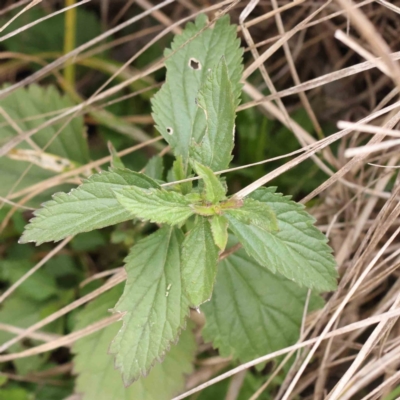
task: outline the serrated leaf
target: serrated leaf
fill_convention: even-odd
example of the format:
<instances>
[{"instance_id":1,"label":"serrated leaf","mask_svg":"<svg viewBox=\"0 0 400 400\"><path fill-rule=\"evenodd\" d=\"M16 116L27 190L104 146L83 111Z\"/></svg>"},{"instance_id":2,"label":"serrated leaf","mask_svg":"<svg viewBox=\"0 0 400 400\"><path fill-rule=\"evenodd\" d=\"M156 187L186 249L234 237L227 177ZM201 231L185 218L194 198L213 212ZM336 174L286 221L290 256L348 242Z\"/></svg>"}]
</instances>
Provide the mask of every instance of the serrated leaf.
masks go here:
<instances>
[{"instance_id":1,"label":"serrated leaf","mask_svg":"<svg viewBox=\"0 0 400 400\"><path fill-rule=\"evenodd\" d=\"M260 202L251 198L248 198L244 200L242 207L237 208L227 209L225 213L232 216L239 221L245 224L250 225L254 225L266 231L278 231L278 222L275 214L271 207L268 204Z\"/></svg>"},{"instance_id":2,"label":"serrated leaf","mask_svg":"<svg viewBox=\"0 0 400 400\"><path fill-rule=\"evenodd\" d=\"M128 220L132 218L131 214L122 207L115 197L113 191L115 189L133 185L145 188L155 188L160 187L157 183L144 175L125 169L111 169L111 171L93 175L76 189L68 193L56 193L51 201L44 203L42 208L34 212L35 216L26 227L19 243L35 242L39 244L50 241L58 241L68 236L101 228Z\"/></svg>"},{"instance_id":3,"label":"serrated leaf","mask_svg":"<svg viewBox=\"0 0 400 400\"><path fill-rule=\"evenodd\" d=\"M214 284L217 270L218 254L218 250L214 242L210 225L206 219L202 217L197 217L194 227L186 236L182 246L182 277L184 289L188 296L189 300L191 306L196 307L210 299Z\"/></svg>"},{"instance_id":4,"label":"serrated leaf","mask_svg":"<svg viewBox=\"0 0 400 400\"><path fill-rule=\"evenodd\" d=\"M211 301L202 306L206 319L206 323L203 332L204 340L212 342L214 347L219 349L220 355L224 357L232 356L241 362L245 362L288 346L295 343L299 336L302 317L307 295L307 289L302 288L278 274L273 274L248 256L244 250L239 250L222 261L218 268L218 274ZM322 299L312 294L308 310L316 309L323 304Z\"/></svg>"},{"instance_id":5,"label":"serrated leaf","mask_svg":"<svg viewBox=\"0 0 400 400\"><path fill-rule=\"evenodd\" d=\"M224 16L217 21L212 29L205 29L208 18L204 15L199 15L194 23L188 23L181 35L175 37L170 49L165 50L167 72L165 84L152 100L153 114L157 129L174 150L175 155L182 155L185 167L187 166L190 146L193 138L199 144L205 133L206 123L204 111L197 106L195 101L201 88L209 75L209 70L213 70L224 55L232 87L234 99L238 99L241 91L240 79L242 72L242 51L239 47L240 43L237 38L235 25L230 25L229 16Z\"/></svg>"},{"instance_id":6,"label":"serrated leaf","mask_svg":"<svg viewBox=\"0 0 400 400\"><path fill-rule=\"evenodd\" d=\"M163 176L164 167L163 164L163 158L157 155L151 158L146 165L144 171L145 174L153 179L161 181Z\"/></svg>"},{"instance_id":7,"label":"serrated leaf","mask_svg":"<svg viewBox=\"0 0 400 400\"><path fill-rule=\"evenodd\" d=\"M209 167L214 171L219 171L225 169L229 166L232 157L231 155L234 143L234 133L236 112L235 112L238 102L233 91L224 57L223 57L217 66L210 73L200 91L197 100L197 104L204 113L206 121L206 127L204 135L200 139L195 137L190 153L192 157L201 163Z\"/></svg>"},{"instance_id":8,"label":"serrated leaf","mask_svg":"<svg viewBox=\"0 0 400 400\"><path fill-rule=\"evenodd\" d=\"M110 346L110 352L115 354L115 366L120 370L125 386L129 385L143 375L147 374L154 363L161 360L169 349L172 342L176 341L188 313L188 301L186 296L183 292L181 272L180 247L183 240L183 236L180 230L166 226L135 244L126 260L127 282L122 296L115 307L115 311L123 314L123 325Z\"/></svg>"},{"instance_id":9,"label":"serrated leaf","mask_svg":"<svg viewBox=\"0 0 400 400\"><path fill-rule=\"evenodd\" d=\"M75 391L81 395L83 400L169 400L180 391L184 389L184 375L191 373L196 344L194 336L190 329L183 331L177 345L173 345L162 363L155 366L146 378L141 378L128 388L124 387L120 374L115 370L113 357L107 352L111 341L121 327L121 322L116 323L78 341L73 345L74 359L74 371L77 375ZM79 313L79 319L76 329L81 329L107 316L109 309L113 307L121 294L121 287L116 287L95 300Z\"/></svg>"},{"instance_id":10,"label":"serrated leaf","mask_svg":"<svg viewBox=\"0 0 400 400\"><path fill-rule=\"evenodd\" d=\"M198 176L203 179L204 187L205 192L204 197L205 200L214 204L224 199L225 199L226 189L222 184L216 175L214 175L213 171L209 168L197 162L193 162L193 167Z\"/></svg>"},{"instance_id":11,"label":"serrated leaf","mask_svg":"<svg viewBox=\"0 0 400 400\"><path fill-rule=\"evenodd\" d=\"M225 248L228 240L228 221L224 216L220 215L215 215L209 220L214 241L214 242L219 248L222 252Z\"/></svg>"},{"instance_id":12,"label":"serrated leaf","mask_svg":"<svg viewBox=\"0 0 400 400\"><path fill-rule=\"evenodd\" d=\"M181 194L177 192L160 189L144 189L137 187L129 187L131 188L119 189L114 191L116 197L118 201L131 215L144 220L149 220L155 223L167 223L171 225L178 225L186 221L194 212L190 206L190 202Z\"/></svg>"},{"instance_id":13,"label":"serrated leaf","mask_svg":"<svg viewBox=\"0 0 400 400\"><path fill-rule=\"evenodd\" d=\"M255 200L265 203L271 207L277 216L279 230L268 232L256 226L247 225L228 214L225 215L229 221L229 227L239 240L248 254L259 263L273 272L277 272L303 286L320 291L330 291L336 289L336 280L337 274L331 248L327 244L327 238L312 224L316 221L305 211L303 206L292 201L287 197L275 193L270 189L261 188L250 196Z\"/></svg>"}]
</instances>

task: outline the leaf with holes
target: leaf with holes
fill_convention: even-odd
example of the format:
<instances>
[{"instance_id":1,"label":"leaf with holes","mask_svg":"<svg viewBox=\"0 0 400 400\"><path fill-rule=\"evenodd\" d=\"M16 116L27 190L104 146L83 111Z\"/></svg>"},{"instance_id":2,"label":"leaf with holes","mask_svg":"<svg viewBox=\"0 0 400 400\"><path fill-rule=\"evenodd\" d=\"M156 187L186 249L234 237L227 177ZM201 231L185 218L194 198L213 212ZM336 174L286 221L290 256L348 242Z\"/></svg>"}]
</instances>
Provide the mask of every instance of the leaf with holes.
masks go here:
<instances>
[{"instance_id":1,"label":"leaf with holes","mask_svg":"<svg viewBox=\"0 0 400 400\"><path fill-rule=\"evenodd\" d=\"M189 153L193 158L215 171L226 169L229 165L232 158L231 154L233 149L236 109L238 102L235 97L229 77L229 73L225 61L224 56L217 66L210 73L200 91L197 100L197 104L204 113L206 121L206 127L204 135L200 138L195 138Z\"/></svg>"},{"instance_id":2,"label":"leaf with holes","mask_svg":"<svg viewBox=\"0 0 400 400\"><path fill-rule=\"evenodd\" d=\"M156 123L156 127L173 149L176 156L181 154L186 169L188 163L189 149L194 138L196 143L200 143L205 134L207 125L204 110L195 105L199 90L209 78L209 72L215 69L223 56L225 56L225 62L231 84L234 101L236 105L241 92L242 56L243 51L239 47L240 43L236 34L236 26L229 23L229 16L225 16L219 19L211 29L207 25L207 19L206 15L199 15L193 23L188 23L181 35L175 37L170 49L165 50L167 75L165 83L159 92L154 96L152 103L153 107L153 117Z\"/></svg>"},{"instance_id":3,"label":"leaf with holes","mask_svg":"<svg viewBox=\"0 0 400 400\"><path fill-rule=\"evenodd\" d=\"M39 245L44 242L58 241L68 236L101 228L132 219L132 215L122 207L115 197L113 191L115 189L133 185L147 189L160 187L156 182L142 174L125 169L110 169L110 171L93 175L81 185L69 193L58 193L53 196L53 200L45 203L41 209L34 212L35 216L26 227L19 243L35 242Z\"/></svg>"},{"instance_id":4,"label":"leaf with holes","mask_svg":"<svg viewBox=\"0 0 400 400\"><path fill-rule=\"evenodd\" d=\"M181 193L152 188L148 189L144 189L133 186L129 188L123 188L114 190L115 195L119 203L134 216L143 220L149 220L155 223L167 223L171 225L179 225L186 221L194 212L190 206L190 202Z\"/></svg>"},{"instance_id":5,"label":"leaf with holes","mask_svg":"<svg viewBox=\"0 0 400 400\"><path fill-rule=\"evenodd\" d=\"M229 227L242 244L247 253L259 263L273 272L277 272L303 286L320 291L330 291L335 289L337 274L331 248L327 244L327 238L312 224L316 221L305 211L303 206L290 200L290 197L274 193L275 188L262 188L251 194L252 199L265 203L273 210L277 217L279 230L269 232L253 225L248 225L240 221L232 215L226 214L226 217L229 221Z\"/></svg>"},{"instance_id":6,"label":"leaf with holes","mask_svg":"<svg viewBox=\"0 0 400 400\"><path fill-rule=\"evenodd\" d=\"M218 254L218 250L214 242L210 225L206 219L198 216L193 228L186 236L182 248L182 277L184 289L188 296L191 306L197 307L201 304L210 299L213 288L217 270Z\"/></svg>"},{"instance_id":7,"label":"leaf with holes","mask_svg":"<svg viewBox=\"0 0 400 400\"><path fill-rule=\"evenodd\" d=\"M219 349L221 356L226 357L232 356L241 362L245 362L285 347L294 344L299 336L303 312L306 303L307 289L302 288L278 274L273 274L248 256L244 250L239 250L220 262L212 299L201 307L206 316L206 322L203 332L204 340L212 342L214 347ZM312 294L308 310L314 310L323 304L322 299Z\"/></svg>"},{"instance_id":8,"label":"leaf with holes","mask_svg":"<svg viewBox=\"0 0 400 400\"><path fill-rule=\"evenodd\" d=\"M182 332L178 345L171 346L171 350L166 356L162 364L157 364L150 372L148 376L140 379L127 388L123 384L119 373L115 370L113 357L108 352L108 348L111 341L121 327L122 323L118 322L75 342L72 350L75 354L74 363L74 372L77 374L75 392L80 395L82 400L169 400L184 389L185 375L192 372L192 362L195 354L196 344L193 333L188 329ZM114 306L122 292L121 287L116 287L101 296L88 305L78 315L78 321L76 329L81 329L107 316L108 310Z\"/></svg>"},{"instance_id":9,"label":"leaf with holes","mask_svg":"<svg viewBox=\"0 0 400 400\"><path fill-rule=\"evenodd\" d=\"M169 349L172 342L176 341L183 326L189 311L189 306L187 298L183 292L180 247L183 240L183 236L180 230L166 226L140 241L132 248L126 260L127 282L123 294L115 307L115 311L122 314L123 325L110 346L110 352L115 354L115 365L121 372L124 384L128 385L142 376L146 375L154 363L161 360Z\"/></svg>"}]
</instances>

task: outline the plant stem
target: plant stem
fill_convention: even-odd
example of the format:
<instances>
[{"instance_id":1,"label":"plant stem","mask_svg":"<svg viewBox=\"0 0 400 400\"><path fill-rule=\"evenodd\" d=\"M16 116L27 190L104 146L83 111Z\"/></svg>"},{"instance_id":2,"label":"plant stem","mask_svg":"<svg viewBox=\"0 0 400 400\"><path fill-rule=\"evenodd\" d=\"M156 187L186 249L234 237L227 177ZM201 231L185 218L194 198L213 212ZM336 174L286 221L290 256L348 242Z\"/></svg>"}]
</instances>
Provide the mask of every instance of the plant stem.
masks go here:
<instances>
[{"instance_id":1,"label":"plant stem","mask_svg":"<svg viewBox=\"0 0 400 400\"><path fill-rule=\"evenodd\" d=\"M76 7L66 11L65 16L64 41L64 54L66 54L74 49L76 44L76 31L77 11ZM75 83L75 64L71 61L67 61L64 72L64 76L66 81L73 87ZM77 0L65 0L65 7L71 6L75 4Z\"/></svg>"}]
</instances>

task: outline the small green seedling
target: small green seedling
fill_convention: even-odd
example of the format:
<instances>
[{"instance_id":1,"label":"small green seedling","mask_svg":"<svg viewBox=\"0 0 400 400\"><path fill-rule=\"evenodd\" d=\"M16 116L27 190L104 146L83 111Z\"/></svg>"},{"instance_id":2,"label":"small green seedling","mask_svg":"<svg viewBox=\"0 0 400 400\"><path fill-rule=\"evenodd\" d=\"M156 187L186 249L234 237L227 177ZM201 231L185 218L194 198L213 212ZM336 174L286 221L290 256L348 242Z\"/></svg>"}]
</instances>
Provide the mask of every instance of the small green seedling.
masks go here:
<instances>
[{"instance_id":1,"label":"small green seedling","mask_svg":"<svg viewBox=\"0 0 400 400\"><path fill-rule=\"evenodd\" d=\"M109 350L115 357L115 365L120 371L126 386L148 373L155 362L161 360L184 329L190 308L202 308L207 319L203 334L225 356L229 355L243 361L290 344L298 334L307 288L317 292L334 290L336 286L335 262L325 236L313 226L314 220L302 206L275 192L275 188L260 188L244 199L228 196L226 184L215 172L228 168L232 157L236 111L241 93L242 51L236 35L236 26L230 25L228 16L221 17L212 28L207 26L207 17L202 14L173 40L171 49L165 51L167 72L165 84L153 99L153 116L158 130L172 148L177 159L168 175L174 183L155 180L147 175L118 166L94 175L68 194L58 193L37 212L23 234L20 243L57 241L69 236L136 219L158 224L158 229L134 245L126 259L127 280L122 295L118 291L103 304L109 304L119 297L113 312L121 313L122 329L106 328L104 336L113 337ZM80 344L77 348L78 372L83 374L92 367L85 369L83 355L86 351ZM238 243L244 248L219 261L222 253ZM186 179L194 173L199 177L197 185Z\"/></svg>"}]
</instances>

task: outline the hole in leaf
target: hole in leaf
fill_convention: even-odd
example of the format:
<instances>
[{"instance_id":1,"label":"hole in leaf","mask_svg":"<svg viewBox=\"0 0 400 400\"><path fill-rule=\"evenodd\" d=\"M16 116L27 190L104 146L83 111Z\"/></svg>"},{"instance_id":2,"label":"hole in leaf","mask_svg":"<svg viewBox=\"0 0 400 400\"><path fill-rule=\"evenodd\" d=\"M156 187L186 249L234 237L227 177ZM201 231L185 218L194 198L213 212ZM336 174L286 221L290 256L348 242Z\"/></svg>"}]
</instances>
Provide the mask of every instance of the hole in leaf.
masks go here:
<instances>
[{"instance_id":1,"label":"hole in leaf","mask_svg":"<svg viewBox=\"0 0 400 400\"><path fill-rule=\"evenodd\" d=\"M194 58L190 58L189 63L189 67L195 70L200 70L202 68L201 65L200 61Z\"/></svg>"},{"instance_id":2,"label":"hole in leaf","mask_svg":"<svg viewBox=\"0 0 400 400\"><path fill-rule=\"evenodd\" d=\"M173 128L171 127L167 127L166 129L168 134L171 135L173 134Z\"/></svg>"}]
</instances>

